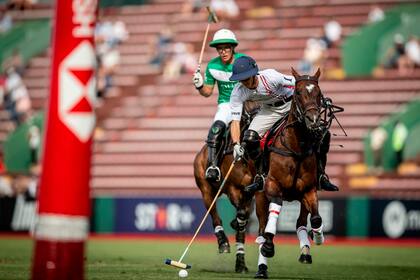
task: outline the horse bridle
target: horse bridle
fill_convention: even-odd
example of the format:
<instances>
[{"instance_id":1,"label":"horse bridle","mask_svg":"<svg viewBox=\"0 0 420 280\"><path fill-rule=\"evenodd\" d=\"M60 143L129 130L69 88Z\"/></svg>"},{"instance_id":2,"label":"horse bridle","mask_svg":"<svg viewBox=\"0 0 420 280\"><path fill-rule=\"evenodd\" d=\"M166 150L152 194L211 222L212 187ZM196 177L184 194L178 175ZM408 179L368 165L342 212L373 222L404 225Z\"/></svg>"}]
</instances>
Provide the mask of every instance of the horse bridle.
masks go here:
<instances>
[{"instance_id":1,"label":"horse bridle","mask_svg":"<svg viewBox=\"0 0 420 280\"><path fill-rule=\"evenodd\" d=\"M311 110L315 110L319 112L320 112L320 107L315 101L304 104L303 105L304 109L302 109L301 103L296 100L295 99L296 112L294 112L295 116L300 124L305 121L304 120L307 111ZM318 84L318 80L308 75L304 75L302 76L301 76L295 80L295 91L293 97L293 98L297 98L297 84L302 81L306 81L311 83L319 87ZM321 95L322 97L322 93L321 91Z\"/></svg>"}]
</instances>

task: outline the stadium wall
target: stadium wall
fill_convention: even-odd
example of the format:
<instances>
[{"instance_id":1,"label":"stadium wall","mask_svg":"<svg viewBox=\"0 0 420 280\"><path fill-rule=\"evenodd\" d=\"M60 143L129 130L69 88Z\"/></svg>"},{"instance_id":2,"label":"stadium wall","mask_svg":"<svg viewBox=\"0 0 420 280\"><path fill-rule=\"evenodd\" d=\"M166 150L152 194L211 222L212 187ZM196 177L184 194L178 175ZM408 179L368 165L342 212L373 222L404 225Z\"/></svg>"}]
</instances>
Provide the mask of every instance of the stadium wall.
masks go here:
<instances>
[{"instance_id":1,"label":"stadium wall","mask_svg":"<svg viewBox=\"0 0 420 280\"><path fill-rule=\"evenodd\" d=\"M99 197L92 200L92 209L91 232L100 234L104 233L119 234L148 234L168 236L187 235L193 234L205 213L205 209L201 198L151 198ZM340 237L357 237L361 238L374 237L385 237L393 239L420 238L420 200L399 200L377 199L362 196L328 199L321 199L319 209L323 219L325 234ZM28 231L32 226L35 219L35 200L25 195L20 195L16 198L4 197L0 198L0 232L21 232ZM298 202L285 202L281 212L277 227L278 233L295 235L295 226L300 207ZM229 224L235 215L235 211L226 197L221 197L217 205L219 212L222 213L223 226L229 234L234 233ZM253 234L257 234L258 222L254 212L250 220L248 231ZM213 231L210 218L205 223L200 234L205 235L211 235Z\"/></svg>"}]
</instances>

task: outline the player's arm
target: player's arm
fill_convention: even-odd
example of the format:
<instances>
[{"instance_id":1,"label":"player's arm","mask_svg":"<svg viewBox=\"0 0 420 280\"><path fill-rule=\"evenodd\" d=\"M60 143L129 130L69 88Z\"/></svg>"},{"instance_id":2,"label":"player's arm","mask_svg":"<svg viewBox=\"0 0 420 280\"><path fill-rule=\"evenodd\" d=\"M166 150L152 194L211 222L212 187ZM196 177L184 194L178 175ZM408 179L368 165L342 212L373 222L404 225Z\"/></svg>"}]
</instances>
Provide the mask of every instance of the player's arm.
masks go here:
<instances>
[{"instance_id":1,"label":"player's arm","mask_svg":"<svg viewBox=\"0 0 420 280\"><path fill-rule=\"evenodd\" d=\"M240 123L243 105L244 100L241 100L241 94L237 86L235 86L232 92L230 99L230 106L232 119L230 132L231 130L231 136L233 143L240 143Z\"/></svg>"},{"instance_id":2,"label":"player's arm","mask_svg":"<svg viewBox=\"0 0 420 280\"><path fill-rule=\"evenodd\" d=\"M208 67L207 67L204 79L200 71L198 69L194 74L193 79L193 83L195 87L202 96L207 97L208 97L212 95L214 86L216 81L212 75L211 74Z\"/></svg>"}]
</instances>

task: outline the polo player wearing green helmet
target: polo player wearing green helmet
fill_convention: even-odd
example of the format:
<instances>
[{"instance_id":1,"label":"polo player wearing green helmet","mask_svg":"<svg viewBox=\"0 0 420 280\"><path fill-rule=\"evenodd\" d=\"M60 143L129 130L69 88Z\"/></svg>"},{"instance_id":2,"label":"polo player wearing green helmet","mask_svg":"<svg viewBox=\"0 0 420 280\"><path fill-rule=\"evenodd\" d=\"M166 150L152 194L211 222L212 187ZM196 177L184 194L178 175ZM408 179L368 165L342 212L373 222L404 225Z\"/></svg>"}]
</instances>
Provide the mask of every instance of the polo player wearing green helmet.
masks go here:
<instances>
[{"instance_id":1,"label":"polo player wearing green helmet","mask_svg":"<svg viewBox=\"0 0 420 280\"><path fill-rule=\"evenodd\" d=\"M216 155L222 139L227 127L231 120L231 112L229 103L232 90L237 82L228 80L232 74L232 66L235 60L245 54L235 53L235 48L238 44L235 34L231 30L225 29L219 29L214 35L213 39L209 45L217 50L218 56L210 60L205 71L204 80L201 74L199 67L193 76L193 84L202 96L207 97L211 96L213 92L214 86L217 82L217 86L219 94L217 111L207 137L208 157L208 166L205 175L207 180L219 182L221 178L221 173L218 164L218 160Z\"/></svg>"}]
</instances>

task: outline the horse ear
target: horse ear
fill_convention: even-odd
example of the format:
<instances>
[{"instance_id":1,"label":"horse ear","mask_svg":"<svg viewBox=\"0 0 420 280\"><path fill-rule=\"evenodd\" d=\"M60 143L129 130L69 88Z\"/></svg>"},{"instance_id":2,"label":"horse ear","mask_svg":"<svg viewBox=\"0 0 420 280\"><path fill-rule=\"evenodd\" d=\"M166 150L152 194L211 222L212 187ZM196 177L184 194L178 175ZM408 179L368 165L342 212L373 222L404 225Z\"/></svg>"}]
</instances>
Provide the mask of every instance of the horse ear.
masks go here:
<instances>
[{"instance_id":1,"label":"horse ear","mask_svg":"<svg viewBox=\"0 0 420 280\"><path fill-rule=\"evenodd\" d=\"M317 71L314 76L317 80L319 79L321 72L319 67L317 70Z\"/></svg>"},{"instance_id":2,"label":"horse ear","mask_svg":"<svg viewBox=\"0 0 420 280\"><path fill-rule=\"evenodd\" d=\"M300 76L292 66L291 69L292 74L295 78L296 80L299 76L300 78Z\"/></svg>"}]
</instances>

